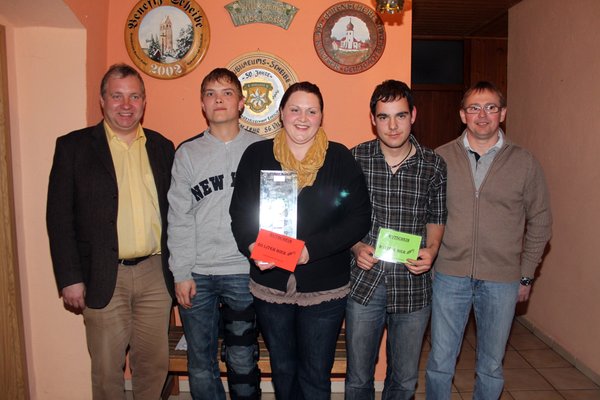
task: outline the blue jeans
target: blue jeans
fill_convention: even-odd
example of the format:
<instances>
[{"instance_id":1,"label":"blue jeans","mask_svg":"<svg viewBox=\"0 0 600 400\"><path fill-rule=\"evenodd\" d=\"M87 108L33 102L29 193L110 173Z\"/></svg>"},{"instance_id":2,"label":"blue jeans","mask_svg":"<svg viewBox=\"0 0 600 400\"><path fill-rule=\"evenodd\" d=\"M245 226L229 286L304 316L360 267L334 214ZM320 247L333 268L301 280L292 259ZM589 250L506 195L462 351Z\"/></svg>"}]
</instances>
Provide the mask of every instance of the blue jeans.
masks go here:
<instances>
[{"instance_id":1,"label":"blue jeans","mask_svg":"<svg viewBox=\"0 0 600 400\"><path fill-rule=\"evenodd\" d=\"M433 293L431 334L432 346L429 356L426 372L426 399L431 400L450 400L452 379L455 371L456 360L461 348L465 328L472 306L475 314L477 336L476 355L476 378L473 396L473 400L492 400L500 397L504 384L502 362L514 315L519 287L519 281L507 283L478 280L467 277L458 277L446 275L436 272L433 283Z\"/></svg>"},{"instance_id":2,"label":"blue jeans","mask_svg":"<svg viewBox=\"0 0 600 400\"><path fill-rule=\"evenodd\" d=\"M345 386L345 400L351 400L366 399L371 400L375 398L374 381L375 364L379 353L380 342L385 324L388 331L386 346L387 361L386 374L382 399L410 399L414 396L416 384L418 379L418 366L423 338L429 319L431 311L431 305L408 314L394 313L387 313L386 308L387 300L385 283L382 282L376 289L371 299L367 305L362 305L349 298L346 313L346 339L348 363Z\"/></svg>"},{"instance_id":3,"label":"blue jeans","mask_svg":"<svg viewBox=\"0 0 600 400\"><path fill-rule=\"evenodd\" d=\"M346 298L324 302L313 306L301 306L286 304L274 304L255 298L255 305L259 326L269 352L275 396L279 400L325 400L331 398L331 370L333 365L336 345L346 306Z\"/></svg>"},{"instance_id":4,"label":"blue jeans","mask_svg":"<svg viewBox=\"0 0 600 400\"><path fill-rule=\"evenodd\" d=\"M191 394L194 400L204 399L209 400L225 400L225 392L221 381L217 355L220 313L220 306L225 305L236 311L243 311L252 306L253 299L249 291L249 278L248 274L230 275L204 275L192 274L196 284L196 294L192 300L192 307L188 309L179 309L188 346L188 366ZM257 348L256 344L248 346L227 346L226 353L226 363L228 370L243 375L251 373L256 367L256 354ZM231 324L224 324L224 331L225 337L229 334L240 336L249 331L255 331L255 321L236 321ZM243 397L257 397L257 388L249 384L228 384L232 398Z\"/></svg>"}]
</instances>

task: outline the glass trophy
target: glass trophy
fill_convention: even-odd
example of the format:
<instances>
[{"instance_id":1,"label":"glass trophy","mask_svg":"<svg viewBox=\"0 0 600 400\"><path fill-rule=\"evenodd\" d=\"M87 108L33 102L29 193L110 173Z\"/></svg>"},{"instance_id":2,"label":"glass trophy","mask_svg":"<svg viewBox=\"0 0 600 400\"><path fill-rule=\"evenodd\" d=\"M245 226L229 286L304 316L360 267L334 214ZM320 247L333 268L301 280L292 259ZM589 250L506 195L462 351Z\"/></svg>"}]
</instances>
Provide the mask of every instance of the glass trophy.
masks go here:
<instances>
[{"instance_id":1,"label":"glass trophy","mask_svg":"<svg viewBox=\"0 0 600 400\"><path fill-rule=\"evenodd\" d=\"M296 238L297 232L297 173L290 171L268 170L261 170L260 181L260 218L259 220L260 228L291 237Z\"/></svg>"}]
</instances>

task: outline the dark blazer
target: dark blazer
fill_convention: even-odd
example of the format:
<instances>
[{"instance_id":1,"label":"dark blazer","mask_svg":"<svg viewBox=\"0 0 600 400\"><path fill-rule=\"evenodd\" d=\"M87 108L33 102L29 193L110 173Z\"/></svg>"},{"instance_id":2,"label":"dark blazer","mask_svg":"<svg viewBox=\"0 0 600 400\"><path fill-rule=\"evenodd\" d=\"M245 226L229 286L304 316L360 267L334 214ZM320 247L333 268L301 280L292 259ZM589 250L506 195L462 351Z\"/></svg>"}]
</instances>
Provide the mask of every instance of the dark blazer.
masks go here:
<instances>
[{"instance_id":1,"label":"dark blazer","mask_svg":"<svg viewBox=\"0 0 600 400\"><path fill-rule=\"evenodd\" d=\"M82 282L86 285L86 306L93 308L104 308L112 297L116 283L118 264L117 214L118 208L118 189L115 171L103 124L101 121L98 125L72 132L57 139L52 169L50 173L46 218L54 273L59 291L66 286ZM168 268L167 230L166 226L168 209L167 194L171 178L171 168L174 156L174 144L155 131L143 129L147 138L146 149L156 185L162 223L161 249L164 277L169 292L173 296L173 277Z\"/></svg>"}]
</instances>

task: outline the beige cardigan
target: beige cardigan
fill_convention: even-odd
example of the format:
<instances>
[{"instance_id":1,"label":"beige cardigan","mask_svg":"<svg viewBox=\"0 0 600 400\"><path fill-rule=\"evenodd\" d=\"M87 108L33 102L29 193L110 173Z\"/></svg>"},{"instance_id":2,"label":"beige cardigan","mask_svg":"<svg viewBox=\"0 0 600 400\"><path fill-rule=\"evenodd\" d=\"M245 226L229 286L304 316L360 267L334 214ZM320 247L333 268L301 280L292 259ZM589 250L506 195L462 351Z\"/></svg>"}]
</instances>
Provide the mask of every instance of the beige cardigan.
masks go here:
<instances>
[{"instance_id":1,"label":"beige cardigan","mask_svg":"<svg viewBox=\"0 0 600 400\"><path fill-rule=\"evenodd\" d=\"M471 169L466 150L461 137L440 147L436 150L445 160L448 168L447 197L448 219L441 247L434 266L435 270L448 275L471 277L475 279L505 282L518 280L522 276L533 277L551 234L552 219L548 192L541 166L527 150L506 140L494 159L477 195L475 191Z\"/></svg>"}]
</instances>

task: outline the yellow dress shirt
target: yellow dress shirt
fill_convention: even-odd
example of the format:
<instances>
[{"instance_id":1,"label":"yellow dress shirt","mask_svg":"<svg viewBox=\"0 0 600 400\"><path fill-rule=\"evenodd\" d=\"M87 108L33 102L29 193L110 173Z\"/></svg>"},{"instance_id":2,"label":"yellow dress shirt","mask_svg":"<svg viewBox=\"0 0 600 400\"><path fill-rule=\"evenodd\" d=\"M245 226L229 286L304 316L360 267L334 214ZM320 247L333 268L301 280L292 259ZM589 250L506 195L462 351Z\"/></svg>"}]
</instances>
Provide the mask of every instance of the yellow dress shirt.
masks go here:
<instances>
[{"instance_id":1,"label":"yellow dress shirt","mask_svg":"<svg viewBox=\"0 0 600 400\"><path fill-rule=\"evenodd\" d=\"M136 138L130 145L120 140L105 121L104 126L115 170L118 187L118 207L117 228L120 259L128 259L160 253L161 219L155 182L145 145L147 139L140 124L138 126Z\"/></svg>"}]
</instances>

